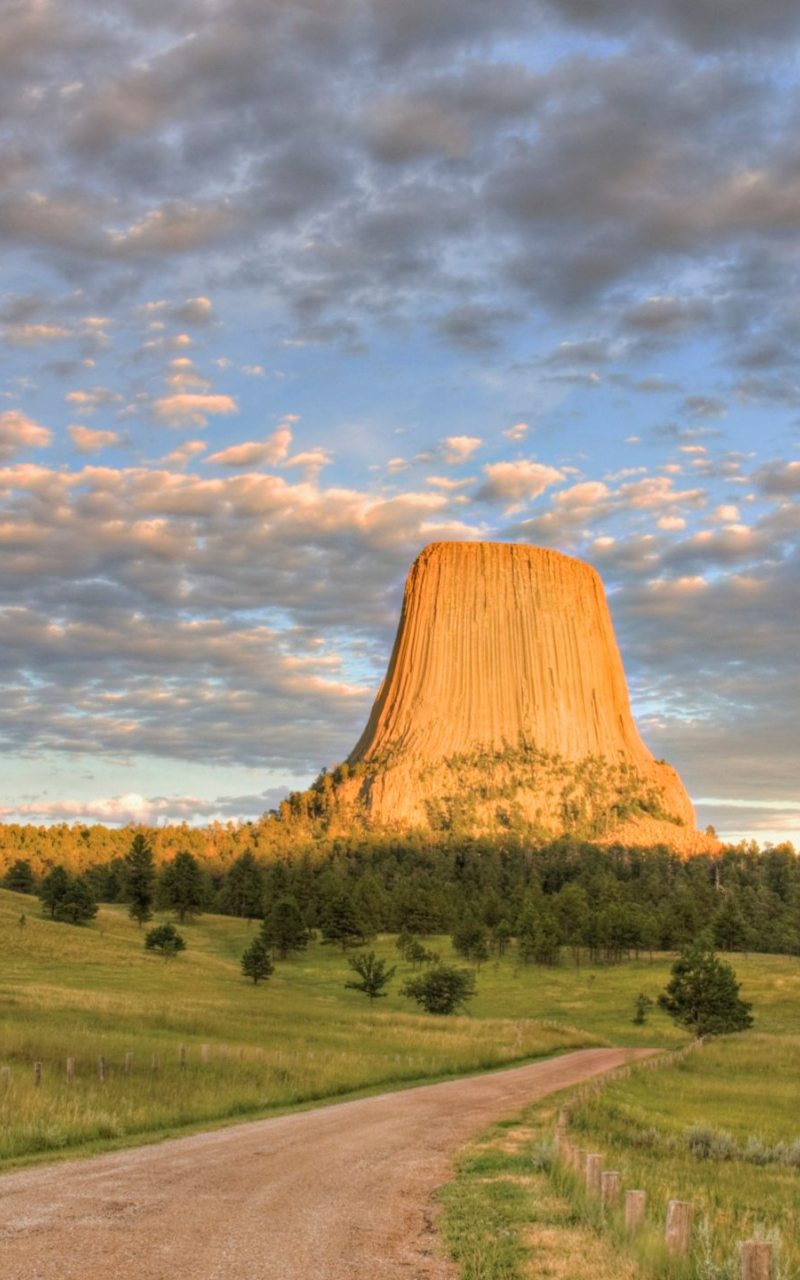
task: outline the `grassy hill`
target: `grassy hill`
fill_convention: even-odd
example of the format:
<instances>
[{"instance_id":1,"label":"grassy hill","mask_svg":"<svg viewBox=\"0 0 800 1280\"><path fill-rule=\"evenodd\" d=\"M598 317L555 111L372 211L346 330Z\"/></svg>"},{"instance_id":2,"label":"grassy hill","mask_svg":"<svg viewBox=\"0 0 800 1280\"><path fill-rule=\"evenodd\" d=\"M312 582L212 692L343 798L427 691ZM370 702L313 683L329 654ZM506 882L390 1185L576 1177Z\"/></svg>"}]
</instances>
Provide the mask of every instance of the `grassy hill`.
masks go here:
<instances>
[{"instance_id":1,"label":"grassy hill","mask_svg":"<svg viewBox=\"0 0 800 1280\"><path fill-rule=\"evenodd\" d=\"M656 1011L645 1028L631 1025L634 996L642 990L654 997L665 983L670 957L614 966L544 968L519 966L513 950L501 961L484 964L468 1016L440 1019L419 1015L398 989L411 967L401 963L389 996L371 1009L364 997L343 987L350 974L342 953L315 943L301 956L279 965L269 983L255 987L242 979L238 961L254 929L230 917L208 916L182 927L188 951L167 963L143 950L143 936L121 907L105 907L90 927L77 928L43 919L37 900L0 891L0 1064L11 1067L10 1086L0 1090L0 1159L5 1161L110 1145L362 1091L492 1068L571 1048L601 1043L677 1046L684 1040L664 1014ZM800 1031L800 965L784 957L736 958L746 997L754 1001L759 1032ZM383 937L372 945L396 964L394 938ZM449 939L431 939L428 944L449 959ZM76 1080L66 1083L66 1057L76 1058ZM33 1087L33 1062L43 1062L42 1085ZM133 1053L133 1075L125 1077L122 1065L127 1052ZM97 1079L98 1056L106 1061L106 1081ZM186 1046L187 1067L179 1067L179 1046Z\"/></svg>"}]
</instances>

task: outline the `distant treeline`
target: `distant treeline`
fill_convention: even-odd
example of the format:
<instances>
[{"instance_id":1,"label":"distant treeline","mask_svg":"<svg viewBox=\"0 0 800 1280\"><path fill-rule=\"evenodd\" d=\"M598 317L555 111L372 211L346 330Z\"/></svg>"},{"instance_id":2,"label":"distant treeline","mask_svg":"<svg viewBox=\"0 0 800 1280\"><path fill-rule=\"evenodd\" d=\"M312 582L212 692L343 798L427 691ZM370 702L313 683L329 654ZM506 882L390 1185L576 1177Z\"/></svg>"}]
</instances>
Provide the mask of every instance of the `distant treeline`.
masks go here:
<instances>
[{"instance_id":1,"label":"distant treeline","mask_svg":"<svg viewBox=\"0 0 800 1280\"><path fill-rule=\"evenodd\" d=\"M0 828L6 887L37 893L54 866L62 866L102 902L131 901L129 851L137 836L152 848L156 877L156 901L169 907L173 859L179 854L197 864L196 909L261 919L281 900L293 899L308 930L319 928L333 902L344 903L365 935L384 931L416 935L484 931L489 949L501 952L524 934L527 956L545 964L557 961L562 947L610 960L650 951L678 949L709 928L720 949L800 954L800 861L790 844L760 850L754 843L683 861L665 847L638 849L596 845L565 837L537 847L505 835L501 841L462 838L432 843L420 833L320 840L285 851L260 840L258 823L195 829L184 827L112 830L94 827Z\"/></svg>"}]
</instances>

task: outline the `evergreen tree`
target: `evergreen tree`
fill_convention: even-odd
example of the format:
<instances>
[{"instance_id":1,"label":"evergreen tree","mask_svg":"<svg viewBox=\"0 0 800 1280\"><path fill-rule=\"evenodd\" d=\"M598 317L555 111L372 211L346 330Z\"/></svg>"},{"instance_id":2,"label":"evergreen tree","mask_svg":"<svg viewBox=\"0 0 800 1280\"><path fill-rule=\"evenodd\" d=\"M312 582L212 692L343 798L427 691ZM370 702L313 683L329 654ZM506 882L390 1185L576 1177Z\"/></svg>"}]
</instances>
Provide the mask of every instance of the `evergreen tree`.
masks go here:
<instances>
[{"instance_id":1,"label":"evergreen tree","mask_svg":"<svg viewBox=\"0 0 800 1280\"><path fill-rule=\"evenodd\" d=\"M24 894L33 894L36 882L29 860L17 859L6 873L4 879L4 886L8 890Z\"/></svg>"},{"instance_id":2,"label":"evergreen tree","mask_svg":"<svg viewBox=\"0 0 800 1280\"><path fill-rule=\"evenodd\" d=\"M70 924L78 925L86 923L97 915L98 905L90 887L85 878L80 876L69 879L66 892L57 905L55 918Z\"/></svg>"},{"instance_id":3,"label":"evergreen tree","mask_svg":"<svg viewBox=\"0 0 800 1280\"><path fill-rule=\"evenodd\" d=\"M734 896L729 894L724 900L714 917L712 927L714 942L721 949L727 951L742 951L746 949L748 938L748 929L740 908Z\"/></svg>"},{"instance_id":4,"label":"evergreen tree","mask_svg":"<svg viewBox=\"0 0 800 1280\"><path fill-rule=\"evenodd\" d=\"M261 930L261 937L267 947L283 961L291 954L304 950L308 943L308 931L296 900L290 896L285 896L272 904L265 917Z\"/></svg>"},{"instance_id":5,"label":"evergreen tree","mask_svg":"<svg viewBox=\"0 0 800 1280\"><path fill-rule=\"evenodd\" d=\"M485 959L488 955L487 932L485 927L473 914L466 914L459 922L453 932L451 940L454 950L465 959L469 960L481 958Z\"/></svg>"},{"instance_id":6,"label":"evergreen tree","mask_svg":"<svg viewBox=\"0 0 800 1280\"><path fill-rule=\"evenodd\" d=\"M154 895L155 873L152 848L143 833L136 833L124 861L126 896L129 903L129 915L140 927L152 918L152 908Z\"/></svg>"},{"instance_id":7,"label":"evergreen tree","mask_svg":"<svg viewBox=\"0 0 800 1280\"><path fill-rule=\"evenodd\" d=\"M383 989L392 979L396 971L396 966L387 969L385 960L376 958L375 952L371 951L348 957L348 965L358 976L358 980L352 980L345 983L345 988L361 991L367 995L371 1005L375 998L383 998L388 994Z\"/></svg>"},{"instance_id":8,"label":"evergreen tree","mask_svg":"<svg viewBox=\"0 0 800 1280\"><path fill-rule=\"evenodd\" d=\"M686 947L672 967L672 977L658 1001L674 1020L698 1037L740 1031L752 1026L751 1005L741 1000L739 993L740 987L731 965L719 959L705 936Z\"/></svg>"},{"instance_id":9,"label":"evergreen tree","mask_svg":"<svg viewBox=\"0 0 800 1280\"><path fill-rule=\"evenodd\" d=\"M244 976L251 979L254 984L266 979L274 972L274 967L270 958L268 948L262 937L258 934L251 942L243 954L241 961L241 968Z\"/></svg>"},{"instance_id":10,"label":"evergreen tree","mask_svg":"<svg viewBox=\"0 0 800 1280\"><path fill-rule=\"evenodd\" d=\"M262 916L265 890L263 869L259 865L252 852L248 850L237 858L228 871L222 893L225 909L235 916L250 920Z\"/></svg>"},{"instance_id":11,"label":"evergreen tree","mask_svg":"<svg viewBox=\"0 0 800 1280\"><path fill-rule=\"evenodd\" d=\"M50 913L52 919L56 919L60 904L67 894L70 886L70 878L64 867L56 866L45 876L40 886L39 897L42 904Z\"/></svg>"},{"instance_id":12,"label":"evergreen tree","mask_svg":"<svg viewBox=\"0 0 800 1280\"><path fill-rule=\"evenodd\" d=\"M323 938L323 944L339 944L344 952L349 948L363 945L367 939L366 929L358 915L352 898L344 891L332 897L323 907L320 918L320 927Z\"/></svg>"},{"instance_id":13,"label":"evergreen tree","mask_svg":"<svg viewBox=\"0 0 800 1280\"><path fill-rule=\"evenodd\" d=\"M180 923L184 923L187 917L197 916L202 913L205 898L203 874L196 858L190 852L182 851L177 853L172 862L166 864L161 874L159 886L159 897L163 904L177 914Z\"/></svg>"}]
</instances>

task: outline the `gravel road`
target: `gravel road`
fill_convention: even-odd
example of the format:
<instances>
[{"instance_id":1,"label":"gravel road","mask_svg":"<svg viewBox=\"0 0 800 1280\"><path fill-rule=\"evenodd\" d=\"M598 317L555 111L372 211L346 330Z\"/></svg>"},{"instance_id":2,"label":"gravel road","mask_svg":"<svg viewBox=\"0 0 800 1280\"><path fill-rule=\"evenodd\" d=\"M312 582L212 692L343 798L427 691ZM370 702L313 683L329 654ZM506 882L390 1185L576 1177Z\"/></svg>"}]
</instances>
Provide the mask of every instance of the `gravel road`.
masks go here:
<instances>
[{"instance_id":1,"label":"gravel road","mask_svg":"<svg viewBox=\"0 0 800 1280\"><path fill-rule=\"evenodd\" d=\"M452 1156L469 1137L488 1122L512 1115L530 1101L619 1065L647 1051L592 1048L519 1068L349 1102L105 1155L8 1174L0 1178L0 1270L4 1280L390 1280L451 1280L456 1272L438 1251L432 1222L436 1188L447 1180Z\"/></svg>"}]
</instances>

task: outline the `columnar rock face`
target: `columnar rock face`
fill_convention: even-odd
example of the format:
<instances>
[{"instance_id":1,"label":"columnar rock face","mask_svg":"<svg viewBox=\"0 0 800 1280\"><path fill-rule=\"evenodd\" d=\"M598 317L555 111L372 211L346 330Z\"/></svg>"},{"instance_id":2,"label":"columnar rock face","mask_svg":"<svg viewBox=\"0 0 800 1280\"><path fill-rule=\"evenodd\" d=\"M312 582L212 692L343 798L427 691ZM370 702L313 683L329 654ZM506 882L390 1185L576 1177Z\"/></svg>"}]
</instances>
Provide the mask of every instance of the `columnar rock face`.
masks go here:
<instances>
[{"instance_id":1,"label":"columnar rock face","mask_svg":"<svg viewBox=\"0 0 800 1280\"><path fill-rule=\"evenodd\" d=\"M389 667L364 732L341 773L336 792L345 809L361 811L369 821L387 825L462 826L486 833L498 827L534 827L551 834L570 829L598 838L659 839L683 848L698 842L692 806L675 770L652 756L640 738L632 717L623 669L600 577L589 565L548 549L495 543L433 543L420 554L408 576L400 622Z\"/></svg>"},{"instance_id":2,"label":"columnar rock face","mask_svg":"<svg viewBox=\"0 0 800 1280\"><path fill-rule=\"evenodd\" d=\"M499 751L522 740L574 760L591 754L616 758L619 752L639 765L653 760L639 737L631 715L626 683L601 580L588 564L550 550L513 543L434 543L424 549L409 572L398 631L389 667L364 734L350 757L351 764L399 751L428 761L484 746Z\"/></svg>"}]
</instances>

